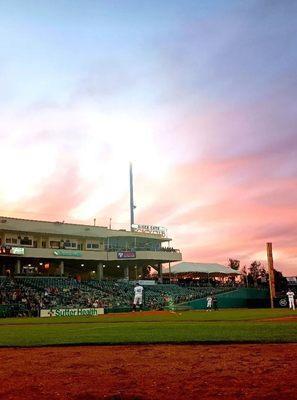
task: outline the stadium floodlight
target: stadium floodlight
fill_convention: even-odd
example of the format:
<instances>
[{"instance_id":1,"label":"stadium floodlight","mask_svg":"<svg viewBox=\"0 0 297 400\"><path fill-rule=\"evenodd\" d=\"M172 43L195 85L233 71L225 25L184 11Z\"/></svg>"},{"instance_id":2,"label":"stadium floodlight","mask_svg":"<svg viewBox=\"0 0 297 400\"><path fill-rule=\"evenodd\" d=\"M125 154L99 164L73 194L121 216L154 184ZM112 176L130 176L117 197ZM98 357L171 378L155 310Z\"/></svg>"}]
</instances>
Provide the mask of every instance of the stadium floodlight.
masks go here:
<instances>
[{"instance_id":1,"label":"stadium floodlight","mask_svg":"<svg viewBox=\"0 0 297 400\"><path fill-rule=\"evenodd\" d=\"M132 164L130 161L129 167L130 187L130 228L131 232L133 230L134 220L134 210L136 207L134 203L133 184L133 169Z\"/></svg>"}]
</instances>

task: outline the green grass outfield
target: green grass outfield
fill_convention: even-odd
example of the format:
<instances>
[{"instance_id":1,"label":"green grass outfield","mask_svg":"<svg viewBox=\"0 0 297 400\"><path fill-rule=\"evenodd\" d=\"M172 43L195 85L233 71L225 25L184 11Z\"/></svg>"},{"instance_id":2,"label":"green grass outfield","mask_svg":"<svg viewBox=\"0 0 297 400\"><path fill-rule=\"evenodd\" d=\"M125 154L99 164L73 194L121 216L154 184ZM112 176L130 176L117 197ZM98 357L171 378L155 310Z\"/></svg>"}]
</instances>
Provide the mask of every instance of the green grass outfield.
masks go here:
<instances>
[{"instance_id":1,"label":"green grass outfield","mask_svg":"<svg viewBox=\"0 0 297 400\"><path fill-rule=\"evenodd\" d=\"M198 311L189 311L178 313L158 313L154 315L149 313L111 314L94 317L17 318L0 319L0 346L34 346L57 345L92 344L156 343L178 343L195 342L199 343L250 342L274 343L287 342L297 342L297 313L289 310L282 310L258 309L254 310L244 309L233 309L214 312ZM265 319L281 318L295 315L295 319L289 322L273 321L265 321Z\"/></svg>"}]
</instances>

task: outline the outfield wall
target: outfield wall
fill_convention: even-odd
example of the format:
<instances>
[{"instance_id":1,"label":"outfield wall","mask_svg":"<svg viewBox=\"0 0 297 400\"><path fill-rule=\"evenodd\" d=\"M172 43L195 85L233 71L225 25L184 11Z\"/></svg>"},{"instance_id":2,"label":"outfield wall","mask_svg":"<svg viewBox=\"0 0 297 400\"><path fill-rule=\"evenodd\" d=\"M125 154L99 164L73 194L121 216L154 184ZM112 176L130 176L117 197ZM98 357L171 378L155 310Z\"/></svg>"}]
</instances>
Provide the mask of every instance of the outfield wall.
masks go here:
<instances>
[{"instance_id":1,"label":"outfield wall","mask_svg":"<svg viewBox=\"0 0 297 400\"><path fill-rule=\"evenodd\" d=\"M240 289L236 290L215 295L217 296L218 302L218 308L246 308L248 307L253 308L262 307L260 308L269 307L269 293L267 289L245 288ZM206 298L203 298L184 303L185 306L189 306L193 309L206 309Z\"/></svg>"}]
</instances>

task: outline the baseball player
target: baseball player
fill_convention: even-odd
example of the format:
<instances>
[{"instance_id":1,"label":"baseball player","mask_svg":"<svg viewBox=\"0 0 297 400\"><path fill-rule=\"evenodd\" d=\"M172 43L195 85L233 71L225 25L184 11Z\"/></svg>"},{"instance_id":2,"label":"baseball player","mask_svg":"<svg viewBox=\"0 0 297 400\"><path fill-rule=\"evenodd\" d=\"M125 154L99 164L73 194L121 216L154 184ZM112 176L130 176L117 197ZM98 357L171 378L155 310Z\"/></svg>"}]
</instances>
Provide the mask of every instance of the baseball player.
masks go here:
<instances>
[{"instance_id":1,"label":"baseball player","mask_svg":"<svg viewBox=\"0 0 297 400\"><path fill-rule=\"evenodd\" d=\"M143 300L143 287L137 282L135 287L134 290L134 294L133 309L134 313L136 310L136 306L139 305L140 309L141 310L142 310Z\"/></svg>"},{"instance_id":2,"label":"baseball player","mask_svg":"<svg viewBox=\"0 0 297 400\"><path fill-rule=\"evenodd\" d=\"M289 304L289 308L293 310L295 310L295 305L294 296L295 296L294 292L290 289L289 290L286 294L288 296Z\"/></svg>"},{"instance_id":3,"label":"baseball player","mask_svg":"<svg viewBox=\"0 0 297 400\"><path fill-rule=\"evenodd\" d=\"M165 299L165 303L171 313L175 313L174 308L175 308L174 301L173 297L168 295L166 297L165 295L164 301Z\"/></svg>"},{"instance_id":4,"label":"baseball player","mask_svg":"<svg viewBox=\"0 0 297 400\"><path fill-rule=\"evenodd\" d=\"M212 309L212 297L213 296L209 295L206 300L207 300L207 311L211 311Z\"/></svg>"}]
</instances>

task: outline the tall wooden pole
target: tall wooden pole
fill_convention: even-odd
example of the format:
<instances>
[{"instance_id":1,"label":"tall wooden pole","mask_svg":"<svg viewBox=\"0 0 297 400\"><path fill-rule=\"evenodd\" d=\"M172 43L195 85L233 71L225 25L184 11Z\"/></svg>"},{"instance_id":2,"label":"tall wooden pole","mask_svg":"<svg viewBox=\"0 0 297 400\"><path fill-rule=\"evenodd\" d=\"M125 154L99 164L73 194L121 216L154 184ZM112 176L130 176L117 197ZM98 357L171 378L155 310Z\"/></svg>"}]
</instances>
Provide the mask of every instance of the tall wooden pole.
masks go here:
<instances>
[{"instance_id":1,"label":"tall wooden pole","mask_svg":"<svg viewBox=\"0 0 297 400\"><path fill-rule=\"evenodd\" d=\"M268 268L269 280L270 296L271 308L274 308L273 300L275 297L275 282L274 275L273 260L272 247L272 243L267 243L267 248Z\"/></svg>"}]
</instances>

